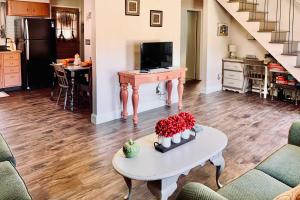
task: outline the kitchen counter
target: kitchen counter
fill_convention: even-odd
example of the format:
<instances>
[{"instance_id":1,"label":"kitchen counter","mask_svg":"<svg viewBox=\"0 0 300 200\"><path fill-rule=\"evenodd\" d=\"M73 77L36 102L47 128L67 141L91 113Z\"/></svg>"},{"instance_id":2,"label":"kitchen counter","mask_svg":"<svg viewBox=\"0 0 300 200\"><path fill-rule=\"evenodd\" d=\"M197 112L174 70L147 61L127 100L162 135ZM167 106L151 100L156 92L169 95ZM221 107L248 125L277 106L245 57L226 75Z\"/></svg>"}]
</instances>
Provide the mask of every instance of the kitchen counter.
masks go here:
<instances>
[{"instance_id":1,"label":"kitchen counter","mask_svg":"<svg viewBox=\"0 0 300 200\"><path fill-rule=\"evenodd\" d=\"M4 54L15 53L21 53L23 51L17 50L15 51L0 51L0 54Z\"/></svg>"}]
</instances>

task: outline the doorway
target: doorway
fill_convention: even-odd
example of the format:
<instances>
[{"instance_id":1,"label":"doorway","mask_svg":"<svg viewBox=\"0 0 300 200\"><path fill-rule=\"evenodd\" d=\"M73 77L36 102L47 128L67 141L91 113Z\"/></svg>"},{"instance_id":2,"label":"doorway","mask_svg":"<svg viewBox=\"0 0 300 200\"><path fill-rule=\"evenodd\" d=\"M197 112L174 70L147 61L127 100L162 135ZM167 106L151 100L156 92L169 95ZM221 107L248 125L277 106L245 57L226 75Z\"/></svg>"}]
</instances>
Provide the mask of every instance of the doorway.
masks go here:
<instances>
[{"instance_id":1,"label":"doorway","mask_svg":"<svg viewBox=\"0 0 300 200\"><path fill-rule=\"evenodd\" d=\"M186 75L186 79L189 80L200 80L200 36L201 20L201 16L199 11L187 11L187 27L186 58L186 66L188 70Z\"/></svg>"}]
</instances>

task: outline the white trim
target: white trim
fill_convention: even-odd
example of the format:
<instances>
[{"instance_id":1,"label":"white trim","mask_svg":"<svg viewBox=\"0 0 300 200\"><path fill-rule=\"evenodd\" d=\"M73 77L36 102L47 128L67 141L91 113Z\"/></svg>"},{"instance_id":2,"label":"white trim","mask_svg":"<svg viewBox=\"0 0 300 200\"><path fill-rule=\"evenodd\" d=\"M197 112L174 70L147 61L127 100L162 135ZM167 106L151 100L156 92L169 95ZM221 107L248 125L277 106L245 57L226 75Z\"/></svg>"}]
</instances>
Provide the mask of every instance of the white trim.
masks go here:
<instances>
[{"instance_id":1,"label":"white trim","mask_svg":"<svg viewBox=\"0 0 300 200\"><path fill-rule=\"evenodd\" d=\"M120 109L110 112L98 114L94 114L94 112L91 116L91 122L94 124L100 124L121 118L121 109ZM139 113L147 111L154 109L160 108L166 106L165 101L160 101L154 104L153 102L146 103L148 104L143 103L143 107L140 108ZM130 117L133 113L132 108L131 110L130 108L128 112ZM176 102L173 103L177 103L177 99L176 98ZM175 106L177 105L172 105ZM129 104L128 107L129 108Z\"/></svg>"},{"instance_id":2,"label":"white trim","mask_svg":"<svg viewBox=\"0 0 300 200\"><path fill-rule=\"evenodd\" d=\"M204 87L200 89L200 92L204 94L208 94L220 91L222 90L222 85L213 85L215 86Z\"/></svg>"}]
</instances>

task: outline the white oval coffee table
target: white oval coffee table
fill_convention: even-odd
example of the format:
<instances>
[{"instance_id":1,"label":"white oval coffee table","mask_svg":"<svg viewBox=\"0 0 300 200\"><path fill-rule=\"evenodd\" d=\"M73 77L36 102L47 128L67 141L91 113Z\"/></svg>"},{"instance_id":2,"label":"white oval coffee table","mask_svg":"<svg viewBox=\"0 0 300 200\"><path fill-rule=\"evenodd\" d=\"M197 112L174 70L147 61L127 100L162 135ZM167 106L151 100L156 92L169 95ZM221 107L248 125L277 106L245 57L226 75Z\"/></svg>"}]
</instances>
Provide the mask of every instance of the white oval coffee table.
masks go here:
<instances>
[{"instance_id":1,"label":"white oval coffee table","mask_svg":"<svg viewBox=\"0 0 300 200\"><path fill-rule=\"evenodd\" d=\"M203 130L198 134L195 140L163 154L155 150L153 143L157 141L157 136L153 134L144 137L137 140L136 141L141 147L139 155L137 157L130 159L125 158L121 148L114 156L112 163L114 168L119 174L123 176L129 190L128 194L125 198L131 200L132 180L147 181L148 189L157 197L162 200L166 200L173 194L177 187L177 181L180 175L188 175L190 170L198 166L204 166L207 161L210 161L216 168L216 179L218 187L222 187L219 182L219 178L225 166L225 162L222 153L227 145L228 139L224 133L216 129L210 127L202 126Z\"/></svg>"}]
</instances>

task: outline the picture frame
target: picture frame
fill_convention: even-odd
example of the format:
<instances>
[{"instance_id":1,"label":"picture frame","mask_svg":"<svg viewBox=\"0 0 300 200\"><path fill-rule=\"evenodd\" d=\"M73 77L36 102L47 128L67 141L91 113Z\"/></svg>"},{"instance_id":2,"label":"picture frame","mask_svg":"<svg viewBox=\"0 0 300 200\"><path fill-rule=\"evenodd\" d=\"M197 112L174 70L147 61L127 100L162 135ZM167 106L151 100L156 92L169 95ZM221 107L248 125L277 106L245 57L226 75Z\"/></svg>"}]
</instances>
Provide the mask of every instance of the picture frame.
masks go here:
<instances>
[{"instance_id":1,"label":"picture frame","mask_svg":"<svg viewBox=\"0 0 300 200\"><path fill-rule=\"evenodd\" d=\"M225 23L218 23L218 31L217 35L220 36L228 36L229 34L229 29L227 24Z\"/></svg>"},{"instance_id":2,"label":"picture frame","mask_svg":"<svg viewBox=\"0 0 300 200\"><path fill-rule=\"evenodd\" d=\"M130 16L139 16L140 14L140 0L125 0L125 15Z\"/></svg>"},{"instance_id":3,"label":"picture frame","mask_svg":"<svg viewBox=\"0 0 300 200\"><path fill-rule=\"evenodd\" d=\"M163 11L157 10L150 10L150 27L162 27L163 25Z\"/></svg>"}]
</instances>

